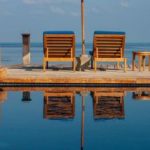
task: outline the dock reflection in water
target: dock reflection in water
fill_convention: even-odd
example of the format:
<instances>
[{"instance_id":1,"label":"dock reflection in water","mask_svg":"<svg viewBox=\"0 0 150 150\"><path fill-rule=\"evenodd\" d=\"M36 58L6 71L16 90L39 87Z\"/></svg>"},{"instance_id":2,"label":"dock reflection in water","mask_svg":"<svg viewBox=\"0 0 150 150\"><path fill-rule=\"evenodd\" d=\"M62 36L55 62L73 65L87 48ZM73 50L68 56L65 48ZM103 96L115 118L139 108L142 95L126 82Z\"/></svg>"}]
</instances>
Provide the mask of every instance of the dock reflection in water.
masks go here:
<instances>
[{"instance_id":1,"label":"dock reflection in water","mask_svg":"<svg viewBox=\"0 0 150 150\"><path fill-rule=\"evenodd\" d=\"M109 88L7 88L9 87L0 89L0 110L1 125L3 121L2 118L6 117L4 112L10 109L6 109L8 101L10 103L9 96L10 91L13 93L20 91L21 93L20 98L24 102L28 102L27 105L21 104L22 109L24 109L22 116L25 114L30 118L34 118L35 113L28 113L30 107L34 110L40 111L43 118L37 117L36 115L36 121L39 126L37 133L42 134L44 136L45 136L55 144L50 144L47 140L47 145L46 149L50 148L58 150L64 150L68 149L68 146L70 150L82 149L88 150L95 149L99 149L100 147L105 150L111 149L112 147L116 149L115 140L114 135L118 137L115 139L120 141L120 146L126 141L127 145L122 149L126 149L135 142L138 137L138 142L140 138L142 142L136 143L136 147L143 147L150 148L150 144L148 144L150 141L150 132L144 130L145 124L145 119L147 122L146 127L148 123L150 126L150 121L148 121L149 115L145 116L146 113L149 110L150 104L143 103L139 105L139 103L133 103L136 101L131 101L131 99L136 100L150 100L150 89L146 88L145 89ZM142 121L137 122L136 117L140 118L133 114L140 111L134 108L140 108L141 112L140 114L142 117L139 119ZM34 122L29 122L33 125L30 127L25 125L27 132L29 127L30 128L30 132L34 131L35 126ZM42 106L38 105L38 110L34 108L37 99L41 102ZM136 123L136 127L139 132L134 132L135 126L132 129L132 122ZM17 119L20 114L19 110L16 112L18 116L14 116L12 111L11 116ZM29 149L25 146L16 147L16 145L12 148L20 148L24 150ZM38 93L42 92L41 97L36 95L36 100L32 93ZM43 147L43 144L39 142L33 141L33 143L39 144L39 147ZM66 139L70 141L74 145L68 143L67 145L64 144ZM132 143L127 140L127 139L130 135L131 141L135 141ZM36 138L36 134L32 134L32 140ZM2 131L6 127L0 126L0 131ZM142 136L139 135L143 135L148 138L142 140ZM22 121L29 120L25 116ZM63 141L60 142L60 137L61 136ZM69 123L71 126L67 130ZM21 132L16 128L16 132ZM107 138L112 139L107 142ZM1 139L0 141L0 150L1 148ZM79 136L80 142L77 140ZM18 102L14 102L18 105L19 107ZM67 135L71 136L72 138L68 137ZM61 128L61 133L59 129L59 128ZM132 135L130 132L133 131ZM59 139L59 143L58 142L57 139ZM147 110L145 113L144 110ZM26 106L26 108L22 107ZM41 132L39 133L39 129ZM59 144L61 145L59 148Z\"/></svg>"}]
</instances>

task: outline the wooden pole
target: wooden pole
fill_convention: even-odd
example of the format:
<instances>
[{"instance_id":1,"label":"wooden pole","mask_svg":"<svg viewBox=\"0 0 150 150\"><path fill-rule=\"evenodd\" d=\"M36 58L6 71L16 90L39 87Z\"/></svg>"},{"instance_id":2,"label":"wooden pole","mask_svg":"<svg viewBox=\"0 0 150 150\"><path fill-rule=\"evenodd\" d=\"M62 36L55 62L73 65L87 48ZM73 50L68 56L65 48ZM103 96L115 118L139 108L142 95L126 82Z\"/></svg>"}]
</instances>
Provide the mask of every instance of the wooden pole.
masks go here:
<instances>
[{"instance_id":1,"label":"wooden pole","mask_svg":"<svg viewBox=\"0 0 150 150\"><path fill-rule=\"evenodd\" d=\"M85 31L84 26L84 0L81 0L81 25L82 39L82 55L85 55L86 54L85 49L85 33L84 29Z\"/></svg>"},{"instance_id":2,"label":"wooden pole","mask_svg":"<svg viewBox=\"0 0 150 150\"><path fill-rule=\"evenodd\" d=\"M30 63L30 34L28 33L23 33L22 35L23 49L23 65L29 65Z\"/></svg>"},{"instance_id":3,"label":"wooden pole","mask_svg":"<svg viewBox=\"0 0 150 150\"><path fill-rule=\"evenodd\" d=\"M2 51L0 47L0 68L2 65Z\"/></svg>"}]
</instances>

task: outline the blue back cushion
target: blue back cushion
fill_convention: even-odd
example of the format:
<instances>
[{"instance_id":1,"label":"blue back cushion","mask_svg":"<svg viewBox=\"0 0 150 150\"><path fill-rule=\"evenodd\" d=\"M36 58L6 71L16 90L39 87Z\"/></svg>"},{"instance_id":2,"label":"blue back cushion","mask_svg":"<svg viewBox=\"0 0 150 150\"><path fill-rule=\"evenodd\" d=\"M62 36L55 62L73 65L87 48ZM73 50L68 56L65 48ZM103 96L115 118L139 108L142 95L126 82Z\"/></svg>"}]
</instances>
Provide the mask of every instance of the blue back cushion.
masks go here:
<instances>
[{"instance_id":1,"label":"blue back cushion","mask_svg":"<svg viewBox=\"0 0 150 150\"><path fill-rule=\"evenodd\" d=\"M113 34L111 35L115 34L120 35L125 35L125 32L112 31L96 31L95 30L94 35L97 34Z\"/></svg>"},{"instance_id":2,"label":"blue back cushion","mask_svg":"<svg viewBox=\"0 0 150 150\"><path fill-rule=\"evenodd\" d=\"M46 31L42 33L44 34L42 35L49 34L76 34L72 31Z\"/></svg>"}]
</instances>

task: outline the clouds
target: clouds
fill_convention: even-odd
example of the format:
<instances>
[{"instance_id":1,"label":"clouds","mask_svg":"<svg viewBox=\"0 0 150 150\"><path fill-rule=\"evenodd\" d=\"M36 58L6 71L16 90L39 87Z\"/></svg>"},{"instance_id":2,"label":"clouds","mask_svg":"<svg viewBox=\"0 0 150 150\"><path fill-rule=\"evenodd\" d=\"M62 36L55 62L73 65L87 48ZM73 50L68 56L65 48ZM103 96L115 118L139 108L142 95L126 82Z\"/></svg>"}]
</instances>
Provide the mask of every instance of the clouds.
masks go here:
<instances>
[{"instance_id":1,"label":"clouds","mask_svg":"<svg viewBox=\"0 0 150 150\"><path fill-rule=\"evenodd\" d=\"M23 3L30 5L37 4L58 4L67 3L71 3L74 4L79 2L76 0L23 0Z\"/></svg>"},{"instance_id":2,"label":"clouds","mask_svg":"<svg viewBox=\"0 0 150 150\"><path fill-rule=\"evenodd\" d=\"M0 2L7 2L7 0L0 0Z\"/></svg>"},{"instance_id":3,"label":"clouds","mask_svg":"<svg viewBox=\"0 0 150 150\"><path fill-rule=\"evenodd\" d=\"M13 7L10 5L17 3L19 8L21 8L29 10L30 14L37 15L35 14L39 15L42 14L42 15L47 12L56 15L69 16L76 17L80 16L80 5L81 1L79 0L15 0L11 2L8 0L0 0L0 11L1 15L11 15L10 10L12 9L4 9L2 8L4 4L7 4L11 6L9 7ZM86 0L85 3L85 10L88 14L95 15L99 15L105 11L105 13L109 13L112 10L111 7L117 7L115 5L119 5L123 8L128 8L129 6L129 1L131 0L118 0L114 3L114 1L112 0L110 1L100 1ZM111 6L111 1L113 1L114 4L114 5L112 5ZM109 5L109 9L107 9L108 7ZM16 12L16 10L13 11ZM37 12L38 9L38 14Z\"/></svg>"},{"instance_id":4,"label":"clouds","mask_svg":"<svg viewBox=\"0 0 150 150\"><path fill-rule=\"evenodd\" d=\"M27 6L33 7L37 7L44 11L43 7L44 8L47 10L52 14L59 15L66 15L70 16L68 15L75 17L79 16L78 9L81 7L77 7L80 5L80 1L76 0L22 0L23 4Z\"/></svg>"},{"instance_id":5,"label":"clouds","mask_svg":"<svg viewBox=\"0 0 150 150\"><path fill-rule=\"evenodd\" d=\"M122 7L127 8L129 7L129 0L121 0L121 3L120 3Z\"/></svg>"},{"instance_id":6,"label":"clouds","mask_svg":"<svg viewBox=\"0 0 150 150\"><path fill-rule=\"evenodd\" d=\"M80 16L80 13L78 12L72 12L74 11L70 12L70 15L76 17Z\"/></svg>"},{"instance_id":7,"label":"clouds","mask_svg":"<svg viewBox=\"0 0 150 150\"><path fill-rule=\"evenodd\" d=\"M91 13L95 14L99 14L100 13L100 9L99 9L96 7L92 7L90 11L91 11Z\"/></svg>"},{"instance_id":8,"label":"clouds","mask_svg":"<svg viewBox=\"0 0 150 150\"><path fill-rule=\"evenodd\" d=\"M50 11L55 14L64 15L66 13L65 10L60 7L58 7L53 5L51 6L50 7Z\"/></svg>"},{"instance_id":9,"label":"clouds","mask_svg":"<svg viewBox=\"0 0 150 150\"><path fill-rule=\"evenodd\" d=\"M49 9L50 12L56 15L57 15L61 16L59 15L65 16L63 15L69 16L76 17L80 16L80 13L77 11L69 10L69 11L66 9L59 6L51 5Z\"/></svg>"}]
</instances>

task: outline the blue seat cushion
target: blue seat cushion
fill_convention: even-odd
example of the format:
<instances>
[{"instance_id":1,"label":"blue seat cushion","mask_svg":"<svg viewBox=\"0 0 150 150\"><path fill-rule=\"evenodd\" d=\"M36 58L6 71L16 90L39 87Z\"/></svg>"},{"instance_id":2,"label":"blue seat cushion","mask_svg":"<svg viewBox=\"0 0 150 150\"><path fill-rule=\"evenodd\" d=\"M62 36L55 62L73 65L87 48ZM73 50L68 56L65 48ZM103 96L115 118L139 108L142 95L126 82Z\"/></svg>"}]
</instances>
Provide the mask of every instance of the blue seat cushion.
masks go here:
<instances>
[{"instance_id":1,"label":"blue seat cushion","mask_svg":"<svg viewBox=\"0 0 150 150\"><path fill-rule=\"evenodd\" d=\"M125 32L112 31L95 31L94 34L113 34L111 35L115 34L120 35L125 35Z\"/></svg>"},{"instance_id":2,"label":"blue seat cushion","mask_svg":"<svg viewBox=\"0 0 150 150\"><path fill-rule=\"evenodd\" d=\"M72 31L45 31L44 30L43 35L48 34L76 34Z\"/></svg>"}]
</instances>

